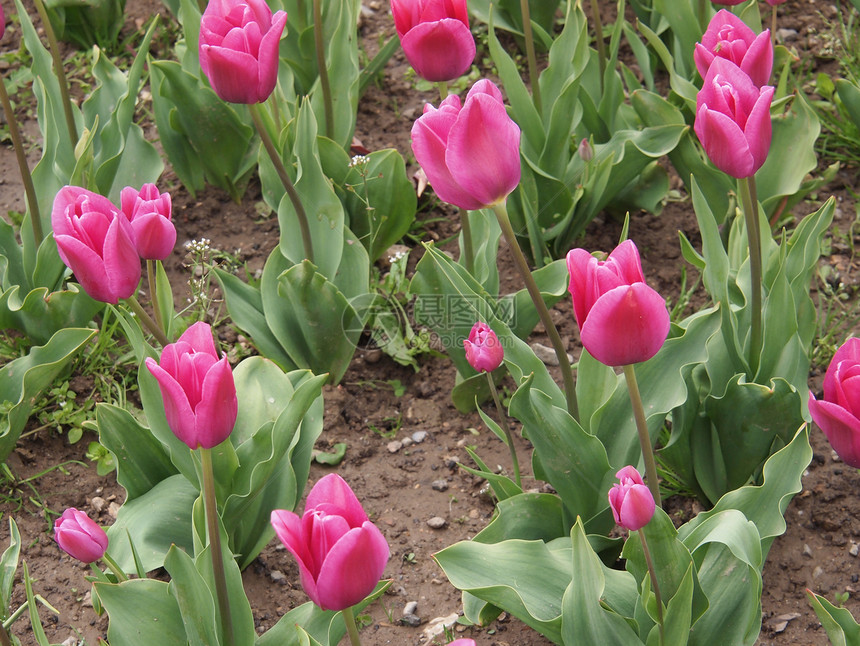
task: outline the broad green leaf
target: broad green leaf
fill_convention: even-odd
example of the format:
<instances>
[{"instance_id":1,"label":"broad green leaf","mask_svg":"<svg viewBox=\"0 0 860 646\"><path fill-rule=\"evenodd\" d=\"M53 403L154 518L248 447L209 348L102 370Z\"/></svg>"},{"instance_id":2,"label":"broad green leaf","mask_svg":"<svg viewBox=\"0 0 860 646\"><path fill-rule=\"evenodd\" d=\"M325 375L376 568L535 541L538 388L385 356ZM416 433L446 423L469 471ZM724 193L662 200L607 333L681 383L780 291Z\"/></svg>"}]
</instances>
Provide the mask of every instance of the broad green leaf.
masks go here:
<instances>
[{"instance_id":1,"label":"broad green leaf","mask_svg":"<svg viewBox=\"0 0 860 646\"><path fill-rule=\"evenodd\" d=\"M292 383L286 374L273 363L261 357L248 357L237 364L233 371L233 376L238 398L238 411L236 423L230 437L232 443L237 447L253 437L265 422L274 422L288 405L293 392Z\"/></svg>"},{"instance_id":2,"label":"broad green leaf","mask_svg":"<svg viewBox=\"0 0 860 646\"><path fill-rule=\"evenodd\" d=\"M203 578L195 567L193 559L183 551L174 545L168 551L164 565L171 578L168 589L176 601L183 619L189 646L207 646L222 643L216 626L218 621L215 601L209 588Z\"/></svg>"},{"instance_id":3,"label":"broad green leaf","mask_svg":"<svg viewBox=\"0 0 860 646\"><path fill-rule=\"evenodd\" d=\"M19 530L14 519L10 515L9 520L9 545L0 557L0 614L4 620L10 617L12 610L11 605L16 573L18 566L21 547L21 539Z\"/></svg>"},{"instance_id":4,"label":"broad green leaf","mask_svg":"<svg viewBox=\"0 0 860 646\"><path fill-rule=\"evenodd\" d=\"M32 347L27 355L8 362L0 370L0 403L7 413L0 417L0 459L4 460L13 450L40 393L49 387L53 382L67 367L84 345L92 338L96 331L88 328L66 328L55 333L45 345Z\"/></svg>"},{"instance_id":5,"label":"broad green leaf","mask_svg":"<svg viewBox=\"0 0 860 646\"><path fill-rule=\"evenodd\" d=\"M522 493L497 503L496 509L497 513L491 522L471 540L480 543L498 543L510 539L550 541L567 535L561 499L557 495L534 493Z\"/></svg>"},{"instance_id":6,"label":"broad green leaf","mask_svg":"<svg viewBox=\"0 0 860 646\"><path fill-rule=\"evenodd\" d=\"M807 597L826 632L833 646L857 646L860 642L860 626L847 609L835 606L822 596L807 589Z\"/></svg>"},{"instance_id":7,"label":"broad green leaf","mask_svg":"<svg viewBox=\"0 0 860 646\"><path fill-rule=\"evenodd\" d=\"M605 592L606 581L604 574L604 566L590 546L580 519L579 518L571 530L570 538L572 546L570 570L573 576L564 593L561 633L564 644L621 644L632 646L641 642L634 630L624 617L605 606L602 602Z\"/></svg>"},{"instance_id":8,"label":"broad green leaf","mask_svg":"<svg viewBox=\"0 0 860 646\"><path fill-rule=\"evenodd\" d=\"M135 548L146 571L150 571L162 566L166 555L171 546L175 544L189 552L193 552L193 541L191 523L192 506L200 494L180 473L161 481L146 493L121 505L115 522L107 531L110 542L110 554L125 572L135 572L134 560L128 537L129 533L133 538Z\"/></svg>"},{"instance_id":9,"label":"broad green leaf","mask_svg":"<svg viewBox=\"0 0 860 646\"><path fill-rule=\"evenodd\" d=\"M117 481L126 491L126 502L145 494L161 481L177 473L164 447L152 434L149 429L144 426L126 410L110 404L101 403L96 406L96 419L98 426L100 443L113 453L117 469Z\"/></svg>"},{"instance_id":10,"label":"broad green leaf","mask_svg":"<svg viewBox=\"0 0 860 646\"><path fill-rule=\"evenodd\" d=\"M87 325L99 311L105 307L103 303L94 300L75 284L70 284L66 290L51 292L46 287L38 287L28 292L24 292L14 285L0 294L0 327L7 329L16 329L22 332L35 343L45 345L56 332L69 328L80 328Z\"/></svg>"},{"instance_id":11,"label":"broad green leaf","mask_svg":"<svg viewBox=\"0 0 860 646\"><path fill-rule=\"evenodd\" d=\"M184 623L178 604L169 591L169 583L150 579L134 579L118 584L94 583L94 589L109 615L108 639L115 644L138 644L144 642L158 644L162 646L189 646Z\"/></svg>"}]
</instances>

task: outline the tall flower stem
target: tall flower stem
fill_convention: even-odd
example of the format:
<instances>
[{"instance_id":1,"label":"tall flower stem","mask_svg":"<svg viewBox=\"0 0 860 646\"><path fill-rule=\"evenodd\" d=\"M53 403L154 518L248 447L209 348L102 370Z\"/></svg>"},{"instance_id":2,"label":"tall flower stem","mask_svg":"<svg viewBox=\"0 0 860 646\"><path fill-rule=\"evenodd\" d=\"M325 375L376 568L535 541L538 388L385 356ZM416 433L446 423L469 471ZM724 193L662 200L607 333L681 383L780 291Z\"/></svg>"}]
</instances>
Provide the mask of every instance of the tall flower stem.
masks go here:
<instances>
[{"instance_id":1,"label":"tall flower stem","mask_svg":"<svg viewBox=\"0 0 860 646\"><path fill-rule=\"evenodd\" d=\"M579 417L576 395L576 385L564 345L539 290L517 241L504 202L500 202L492 205L502 232L514 258L515 264L525 284L530 297L534 304L557 356L562 373L565 394L568 412L577 421Z\"/></svg>"},{"instance_id":2,"label":"tall flower stem","mask_svg":"<svg viewBox=\"0 0 860 646\"><path fill-rule=\"evenodd\" d=\"M639 530L638 532L641 542L645 558L650 575L651 583L654 593L656 601L656 605L661 646L664 644L664 630L663 609L661 595L651 554L643 531Z\"/></svg>"},{"instance_id":3,"label":"tall flower stem","mask_svg":"<svg viewBox=\"0 0 860 646\"><path fill-rule=\"evenodd\" d=\"M154 314L154 320L157 326L164 332L162 314L158 297L156 271L155 261L148 259L146 261L148 285L151 297L151 303Z\"/></svg>"},{"instance_id":4,"label":"tall flower stem","mask_svg":"<svg viewBox=\"0 0 860 646\"><path fill-rule=\"evenodd\" d=\"M520 0L521 11L525 41L530 84L532 91L534 104L538 114L542 114L542 105L534 42L530 16L529 0Z\"/></svg>"},{"instance_id":5,"label":"tall flower stem","mask_svg":"<svg viewBox=\"0 0 860 646\"><path fill-rule=\"evenodd\" d=\"M776 45L776 40L777 18L777 5L774 5L770 8L772 9L771 18L771 39L774 46Z\"/></svg>"},{"instance_id":6,"label":"tall flower stem","mask_svg":"<svg viewBox=\"0 0 860 646\"><path fill-rule=\"evenodd\" d=\"M597 0L591 0L591 7L595 30L596 47L598 55L598 59L601 87L603 87L605 68L606 70L606 53L600 11Z\"/></svg>"},{"instance_id":7,"label":"tall flower stem","mask_svg":"<svg viewBox=\"0 0 860 646\"><path fill-rule=\"evenodd\" d=\"M116 561L105 552L102 557L104 561L115 575L120 583L128 580L128 578L120 566L116 562Z\"/></svg>"},{"instance_id":8,"label":"tall flower stem","mask_svg":"<svg viewBox=\"0 0 860 646\"><path fill-rule=\"evenodd\" d=\"M342 614L350 641L351 646L361 646L353 609L351 606L342 610Z\"/></svg>"},{"instance_id":9,"label":"tall flower stem","mask_svg":"<svg viewBox=\"0 0 860 646\"><path fill-rule=\"evenodd\" d=\"M227 646L233 646L234 638L222 551L217 507L216 505L214 472L211 451L212 450L200 447L200 452L202 467L204 503L209 541L216 591L221 618L223 635Z\"/></svg>"},{"instance_id":10,"label":"tall flower stem","mask_svg":"<svg viewBox=\"0 0 860 646\"><path fill-rule=\"evenodd\" d=\"M161 328L149 315L140 304L134 295L125 300L135 314L141 321L145 327L149 330L163 347L171 343Z\"/></svg>"},{"instance_id":11,"label":"tall flower stem","mask_svg":"<svg viewBox=\"0 0 860 646\"><path fill-rule=\"evenodd\" d=\"M707 23L708 7L709 3L708 0L698 0L698 18L700 26L703 31L707 29Z\"/></svg>"},{"instance_id":12,"label":"tall flower stem","mask_svg":"<svg viewBox=\"0 0 860 646\"><path fill-rule=\"evenodd\" d=\"M57 39L50 22L42 0L35 0L35 5L40 17L49 45L54 65L54 70L57 77L59 88L61 94L65 119L71 143L73 148L78 144L78 134L74 119L67 81Z\"/></svg>"},{"instance_id":13,"label":"tall flower stem","mask_svg":"<svg viewBox=\"0 0 860 646\"><path fill-rule=\"evenodd\" d=\"M27 161L20 130L3 80L0 77L0 99L8 126L21 176L24 187L31 219L31 224L36 247L38 247L44 237L41 222L40 212L31 173Z\"/></svg>"},{"instance_id":14,"label":"tall flower stem","mask_svg":"<svg viewBox=\"0 0 860 646\"><path fill-rule=\"evenodd\" d=\"M661 507L661 500L655 460L646 421L644 409L633 365L626 365L622 367L627 385L635 420L646 471L647 484L657 507Z\"/></svg>"},{"instance_id":15,"label":"tall flower stem","mask_svg":"<svg viewBox=\"0 0 860 646\"><path fill-rule=\"evenodd\" d=\"M333 106L331 90L325 59L325 44L323 38L323 26L321 6L321 0L313 0L314 31L315 47L320 81L323 94L325 117L326 137L330 138L334 138L334 125Z\"/></svg>"},{"instance_id":16,"label":"tall flower stem","mask_svg":"<svg viewBox=\"0 0 860 646\"><path fill-rule=\"evenodd\" d=\"M739 179L739 190L742 201L748 239L751 289L751 317L749 362L752 378L757 374L763 341L762 320L762 263L760 222L755 181L753 177Z\"/></svg>"},{"instance_id":17,"label":"tall flower stem","mask_svg":"<svg viewBox=\"0 0 860 646\"><path fill-rule=\"evenodd\" d=\"M248 106L254 123L263 144L273 163L296 213L299 223L305 254L310 261L314 262L313 248L307 215L300 198L267 129L263 123L257 103Z\"/></svg>"},{"instance_id":18,"label":"tall flower stem","mask_svg":"<svg viewBox=\"0 0 860 646\"><path fill-rule=\"evenodd\" d=\"M486 373L494 403L499 415L500 423L502 429L505 435L510 452L516 485L522 489L521 477L518 458L513 440L513 436L504 411L501 404L500 398L491 373L486 371Z\"/></svg>"}]
</instances>

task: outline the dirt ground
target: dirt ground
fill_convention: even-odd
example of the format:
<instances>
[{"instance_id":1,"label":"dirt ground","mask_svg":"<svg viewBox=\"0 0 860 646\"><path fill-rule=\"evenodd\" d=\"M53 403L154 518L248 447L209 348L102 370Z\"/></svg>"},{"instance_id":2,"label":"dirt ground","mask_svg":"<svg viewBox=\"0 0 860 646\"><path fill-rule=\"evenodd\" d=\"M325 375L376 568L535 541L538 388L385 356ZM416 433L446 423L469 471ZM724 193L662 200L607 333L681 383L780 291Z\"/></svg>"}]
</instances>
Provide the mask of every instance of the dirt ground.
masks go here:
<instances>
[{"instance_id":1,"label":"dirt ground","mask_svg":"<svg viewBox=\"0 0 860 646\"><path fill-rule=\"evenodd\" d=\"M393 554L384 575L394 581L387 595L370 607L361 638L365 646L427 644L424 634L432 620L461 612L461 598L432 559L434 551L473 536L489 521L494 507L481 482L458 468L455 461L470 462L463 446L474 445L487 464L509 468L507 449L482 424L477 414L463 415L454 409L450 396L456 373L450 361L438 356L422 357L419 372L397 365L374 350L359 350L340 385L325 387L325 420L319 450L344 441L348 447L344 461L337 467L312 466L310 484L334 470L347 480L388 540ZM0 547L8 543L7 516L16 518L23 540L22 556L36 581L36 590L60 612L40 611L50 642L96 644L107 628L107 618L95 616L89 598L88 569L62 552L52 539L51 522L65 507L76 506L104 526L110 525L124 494L112 474L101 478L84 456L90 436L71 446L65 436L46 429L23 440L7 462L17 481L4 483L0 495ZM804 595L807 587L834 599L837 594L849 593L845 606L860 619L857 544L860 540L860 473L838 461L818 428L811 432L814 457L803 480L804 488L786 510L787 533L773 543L764 571L762 646L823 645L830 643ZM207 236L213 247L237 255L252 272L259 270L278 237L276 218L261 221L254 205L260 200L259 187L253 182L240 205L218 190L208 190L192 199L168 170L160 186L172 192L179 244L166 264L179 303L188 297L188 268L184 242ZM371 85L359 107L357 136L369 150L392 147L409 156L409 128L425 102L437 100L433 93L420 93L404 75L409 66L399 51L387 65L381 86ZM689 199L668 203L661 215L633 214L630 235L642 251L645 274L652 285L673 302L679 294L682 261L678 244L679 229L696 243L696 225ZM244 572L244 583L261 633L274 624L289 608L306 601L292 556L274 540ZM820 35L831 16L829 3L791 0L781 7L780 26L798 32L791 45L802 52L818 52ZM455 628L457 636L472 637L482 646L540 646L551 643L514 619L504 616L487 628ZM394 32L386 1L365 1L361 31L366 48L372 55L382 34L389 38ZM13 154L7 147L0 148L0 212L24 207ZM836 225L844 232L852 222L855 207L851 191L859 188L854 170L841 173L820 199L834 192L840 199ZM593 221L581 246L590 249L611 249L617 242L621 224L607 217ZM551 312L573 355L579 340L569 300L564 298ZM443 240L457 232L452 220L432 223L420 232L426 240ZM129 3L130 23L162 7L156 0ZM518 286L506 248L501 251L501 278L514 288ZM414 627L401 624L404 605L414 600L422 624ZM26 646L35 643L26 616L12 630ZM92 378L76 376L73 388L84 399L93 390ZM226 348L240 340L235 330L222 326L219 333ZM391 452L389 441L422 438ZM443 528L431 529L426 520L437 516L446 520ZM614 19L614 2L605 2L604 19ZM7 32L0 47L16 47L17 40ZM517 435L520 456L528 452L527 442ZM822 374L812 374L811 387L818 389ZM832 65L827 60L810 57L813 65ZM429 219L447 212L424 212L420 217ZM400 424L391 438L373 430L389 431ZM402 395L390 386L396 381L403 386ZM8 14L14 10L9 1L1 1ZM541 333L531 339L548 344Z\"/></svg>"}]
</instances>

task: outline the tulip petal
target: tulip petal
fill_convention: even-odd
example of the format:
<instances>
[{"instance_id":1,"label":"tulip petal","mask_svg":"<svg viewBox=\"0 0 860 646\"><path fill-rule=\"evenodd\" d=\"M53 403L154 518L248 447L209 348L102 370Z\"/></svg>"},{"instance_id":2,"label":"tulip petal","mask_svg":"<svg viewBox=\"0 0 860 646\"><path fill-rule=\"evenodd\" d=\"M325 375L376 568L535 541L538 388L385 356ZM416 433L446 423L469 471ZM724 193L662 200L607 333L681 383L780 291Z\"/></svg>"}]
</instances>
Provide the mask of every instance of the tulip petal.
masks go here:
<instances>
[{"instance_id":1,"label":"tulip petal","mask_svg":"<svg viewBox=\"0 0 860 646\"><path fill-rule=\"evenodd\" d=\"M257 76L257 70L258 62L251 54L221 47L201 44L201 59L205 57L208 61L209 72L207 75L214 90L222 100L233 103L248 104L257 103L256 84L249 84L248 79L249 75Z\"/></svg>"},{"instance_id":2,"label":"tulip petal","mask_svg":"<svg viewBox=\"0 0 860 646\"><path fill-rule=\"evenodd\" d=\"M106 278L110 290L115 299L114 305L119 298L129 298L134 294L140 281L141 273L140 259L133 238L133 231L127 219L118 214L109 226L103 247L103 280Z\"/></svg>"},{"instance_id":3,"label":"tulip petal","mask_svg":"<svg viewBox=\"0 0 860 646\"><path fill-rule=\"evenodd\" d=\"M609 255L605 264L612 266L614 271L621 280L623 284L631 284L637 282L645 282L644 276L641 265L640 255L638 249L633 241L628 239L619 244Z\"/></svg>"},{"instance_id":4,"label":"tulip petal","mask_svg":"<svg viewBox=\"0 0 860 646\"><path fill-rule=\"evenodd\" d=\"M591 306L599 295L596 284L591 279L593 272L591 265L596 265L597 259L584 249L576 248L568 252L566 260L570 277L569 288L573 303L575 318L580 329L584 323Z\"/></svg>"},{"instance_id":5,"label":"tulip petal","mask_svg":"<svg viewBox=\"0 0 860 646\"><path fill-rule=\"evenodd\" d=\"M150 372L156 379L162 394L166 418L170 428L179 439L193 450L197 448L198 444L195 437L196 430L194 412L190 405L185 391L175 378L160 366L152 358L147 358L145 363Z\"/></svg>"},{"instance_id":6,"label":"tulip petal","mask_svg":"<svg viewBox=\"0 0 860 646\"><path fill-rule=\"evenodd\" d=\"M312 488L308 495L306 503L306 509L314 509L319 508L331 513L338 513L345 518L352 528L361 526L368 518L357 497L343 478L337 474L330 473L319 480Z\"/></svg>"},{"instance_id":7,"label":"tulip petal","mask_svg":"<svg viewBox=\"0 0 860 646\"><path fill-rule=\"evenodd\" d=\"M307 545L307 541L302 528L302 520L294 513L287 510L272 510L270 517L270 521L279 539L295 558L299 567L301 583L303 588L308 596L315 604L320 605L315 576L315 571L319 568L314 562Z\"/></svg>"},{"instance_id":8,"label":"tulip petal","mask_svg":"<svg viewBox=\"0 0 860 646\"><path fill-rule=\"evenodd\" d=\"M485 206L501 201L516 188L520 180L521 169L519 152L520 129L508 116L504 105L488 94L477 93L468 98L449 134L445 159L449 171L468 194Z\"/></svg>"},{"instance_id":9,"label":"tulip petal","mask_svg":"<svg viewBox=\"0 0 860 646\"><path fill-rule=\"evenodd\" d=\"M446 18L433 22L421 22L401 36L401 45L411 65L422 78L432 82L451 81L461 76L469 70L475 57L476 47L473 37L468 27L458 20L451 18Z\"/></svg>"},{"instance_id":10,"label":"tulip petal","mask_svg":"<svg viewBox=\"0 0 860 646\"><path fill-rule=\"evenodd\" d=\"M271 27L263 36L259 45L258 58L258 75L257 98L258 102L265 101L273 91L276 84L279 61L279 43L282 36L287 19L287 13L279 9L272 17Z\"/></svg>"},{"instance_id":11,"label":"tulip petal","mask_svg":"<svg viewBox=\"0 0 860 646\"><path fill-rule=\"evenodd\" d=\"M476 210L486 206L466 192L454 178L446 164L446 142L439 137L431 126L425 121L427 114L415 121L411 130L412 138L412 148L417 161L427 176L428 182L441 200L467 210Z\"/></svg>"},{"instance_id":12,"label":"tulip petal","mask_svg":"<svg viewBox=\"0 0 860 646\"><path fill-rule=\"evenodd\" d=\"M744 135L753 159L753 169L751 174L756 172L766 161L770 148L772 136L772 126L770 112L774 88L770 86L761 87L761 93L749 115L744 130Z\"/></svg>"},{"instance_id":13,"label":"tulip petal","mask_svg":"<svg viewBox=\"0 0 860 646\"><path fill-rule=\"evenodd\" d=\"M376 526L368 521L359 527L352 529L337 542L328 553L317 578L317 589L320 607L326 610L342 610L358 603L372 592L381 577L390 554L388 545L384 537Z\"/></svg>"},{"instance_id":14,"label":"tulip petal","mask_svg":"<svg viewBox=\"0 0 860 646\"><path fill-rule=\"evenodd\" d=\"M232 431L236 421L238 409L238 403L233 375L230 366L225 356L206 372L202 387L202 397L195 409L197 440L203 448L213 448L228 438Z\"/></svg>"},{"instance_id":15,"label":"tulip petal","mask_svg":"<svg viewBox=\"0 0 860 646\"><path fill-rule=\"evenodd\" d=\"M204 321L198 321L187 328L176 341L189 344L191 349L196 353L205 353L217 360L219 358L214 343L211 326Z\"/></svg>"},{"instance_id":16,"label":"tulip petal","mask_svg":"<svg viewBox=\"0 0 860 646\"><path fill-rule=\"evenodd\" d=\"M141 258L151 260L165 260L171 253L175 245L177 235L175 227L171 221L159 213L154 212L138 216L132 223L136 248Z\"/></svg>"},{"instance_id":17,"label":"tulip petal","mask_svg":"<svg viewBox=\"0 0 860 646\"><path fill-rule=\"evenodd\" d=\"M764 31L757 35L749 46L740 65L742 70L748 74L755 85L761 87L767 85L770 79L773 65L773 59L774 53L769 29L765 29Z\"/></svg>"},{"instance_id":18,"label":"tulip petal","mask_svg":"<svg viewBox=\"0 0 860 646\"><path fill-rule=\"evenodd\" d=\"M659 351L669 332L670 322L664 299L659 294L645 283L636 283L629 286L621 286L604 293L593 305L581 330L581 339L584 347L592 356L605 365L614 366L628 365L641 362L651 358Z\"/></svg>"},{"instance_id":19,"label":"tulip petal","mask_svg":"<svg viewBox=\"0 0 860 646\"><path fill-rule=\"evenodd\" d=\"M815 422L826 436L833 449L846 464L855 468L860 468L860 420L844 408L828 401L818 401L810 393L809 406L810 414Z\"/></svg>"},{"instance_id":20,"label":"tulip petal","mask_svg":"<svg viewBox=\"0 0 860 646\"><path fill-rule=\"evenodd\" d=\"M619 514L621 521L620 525L632 531L638 530L647 525L650 520L653 516L656 506L654 499L648 488L643 484L638 484L629 488L624 497Z\"/></svg>"},{"instance_id":21,"label":"tulip petal","mask_svg":"<svg viewBox=\"0 0 860 646\"><path fill-rule=\"evenodd\" d=\"M707 104L703 104L698 110L694 124L694 129L708 156L715 166L722 171L735 178L744 178L752 175L756 172L755 162L744 133L735 121L725 114L709 109Z\"/></svg>"}]
</instances>

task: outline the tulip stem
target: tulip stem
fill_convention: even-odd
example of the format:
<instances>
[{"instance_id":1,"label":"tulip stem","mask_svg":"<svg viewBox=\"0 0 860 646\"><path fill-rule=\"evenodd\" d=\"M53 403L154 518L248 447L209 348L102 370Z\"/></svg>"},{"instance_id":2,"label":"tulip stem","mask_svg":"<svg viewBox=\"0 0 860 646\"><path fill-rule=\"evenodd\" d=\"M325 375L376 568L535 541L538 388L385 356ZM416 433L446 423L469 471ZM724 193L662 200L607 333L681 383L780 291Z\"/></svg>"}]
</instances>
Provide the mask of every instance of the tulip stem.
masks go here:
<instances>
[{"instance_id":1,"label":"tulip stem","mask_svg":"<svg viewBox=\"0 0 860 646\"><path fill-rule=\"evenodd\" d=\"M358 630L355 619L354 612L352 607L348 607L342 610L342 614L350 641L351 646L361 646L359 636Z\"/></svg>"},{"instance_id":2,"label":"tulip stem","mask_svg":"<svg viewBox=\"0 0 860 646\"><path fill-rule=\"evenodd\" d=\"M104 561L117 578L118 582L124 582L128 580L128 578L121 567L116 563L116 561L105 552L102 557Z\"/></svg>"},{"instance_id":3,"label":"tulip stem","mask_svg":"<svg viewBox=\"0 0 860 646\"><path fill-rule=\"evenodd\" d=\"M600 15L600 11L597 0L591 0L592 17L594 22L596 47L598 55L598 62L601 88L603 87L606 64L606 55L602 23Z\"/></svg>"},{"instance_id":4,"label":"tulip stem","mask_svg":"<svg viewBox=\"0 0 860 646\"><path fill-rule=\"evenodd\" d=\"M170 341L165 334L139 303L134 295L125 300L129 306L145 327L149 330L162 346L170 345Z\"/></svg>"},{"instance_id":5,"label":"tulip stem","mask_svg":"<svg viewBox=\"0 0 860 646\"><path fill-rule=\"evenodd\" d=\"M440 81L437 85L439 90L440 98L443 102L447 98L448 94L448 86L447 81Z\"/></svg>"},{"instance_id":6,"label":"tulip stem","mask_svg":"<svg viewBox=\"0 0 860 646\"><path fill-rule=\"evenodd\" d=\"M514 472L516 485L522 490L521 477L518 458L515 447L511 430L507 420L505 412L502 407L499 395L492 376L492 372L486 372L487 377L495 406L498 412L502 430L504 432L511 456L512 466Z\"/></svg>"},{"instance_id":7,"label":"tulip stem","mask_svg":"<svg viewBox=\"0 0 860 646\"><path fill-rule=\"evenodd\" d=\"M771 24L771 36L772 44L775 48L776 44L776 39L777 17L777 5L772 5Z\"/></svg>"},{"instance_id":8,"label":"tulip stem","mask_svg":"<svg viewBox=\"0 0 860 646\"><path fill-rule=\"evenodd\" d=\"M529 0L520 0L520 4L525 42L529 75L529 80L532 91L534 105L539 115L542 115L542 102L538 75L534 42L530 16Z\"/></svg>"},{"instance_id":9,"label":"tulip stem","mask_svg":"<svg viewBox=\"0 0 860 646\"><path fill-rule=\"evenodd\" d=\"M296 213L299 224L306 257L313 263L314 259L312 240L307 216L299 195L269 134L262 121L257 104L249 104L249 110L262 142L273 163Z\"/></svg>"},{"instance_id":10,"label":"tulip stem","mask_svg":"<svg viewBox=\"0 0 860 646\"><path fill-rule=\"evenodd\" d=\"M749 360L751 377L754 378L758 370L763 341L762 320L762 263L760 222L754 177L739 178L739 190L742 200L747 232L749 251L751 301L750 348Z\"/></svg>"},{"instance_id":11,"label":"tulip stem","mask_svg":"<svg viewBox=\"0 0 860 646\"><path fill-rule=\"evenodd\" d=\"M627 385L637 429L642 454L646 470L647 484L657 507L662 506L655 460L642 401L635 373L634 366L630 364L622 367Z\"/></svg>"},{"instance_id":12,"label":"tulip stem","mask_svg":"<svg viewBox=\"0 0 860 646\"><path fill-rule=\"evenodd\" d=\"M11 138L25 191L30 214L31 223L36 249L39 246L44 236L41 224L40 212L31 173L27 161L20 130L3 80L0 77L0 98Z\"/></svg>"},{"instance_id":13,"label":"tulip stem","mask_svg":"<svg viewBox=\"0 0 860 646\"><path fill-rule=\"evenodd\" d=\"M35 0L35 5L43 25L50 49L62 99L65 119L72 147L76 147L78 142L78 135L73 114L67 79L65 75L63 63L60 53L57 39L46 11L42 0Z\"/></svg>"},{"instance_id":14,"label":"tulip stem","mask_svg":"<svg viewBox=\"0 0 860 646\"><path fill-rule=\"evenodd\" d=\"M227 646L233 646L234 642L233 628L232 624L220 536L219 522L215 494L215 481L211 449L200 447L200 453L202 465L204 504L215 585L224 638Z\"/></svg>"},{"instance_id":15,"label":"tulip stem","mask_svg":"<svg viewBox=\"0 0 860 646\"><path fill-rule=\"evenodd\" d=\"M698 16L700 27L703 31L707 29L707 24L708 22L707 17L708 13L707 8L709 4L708 0L699 0L698 5Z\"/></svg>"},{"instance_id":16,"label":"tulip stem","mask_svg":"<svg viewBox=\"0 0 860 646\"><path fill-rule=\"evenodd\" d=\"M568 413L577 421L579 416L576 395L576 385L564 345L539 290L517 241L504 202L499 202L492 205L504 237L510 249L519 272L525 284L530 297L536 307L539 317L552 344L561 368Z\"/></svg>"},{"instance_id":17,"label":"tulip stem","mask_svg":"<svg viewBox=\"0 0 860 646\"><path fill-rule=\"evenodd\" d=\"M663 609L661 595L651 554L643 531L639 529L638 533L640 538L645 558L650 575L652 588L655 596L658 622L660 637L660 642L661 646L664 644L664 630Z\"/></svg>"},{"instance_id":18,"label":"tulip stem","mask_svg":"<svg viewBox=\"0 0 860 646\"><path fill-rule=\"evenodd\" d=\"M470 223L469 218L469 212L465 209L459 209L462 237L463 235L463 259L465 268L469 274L474 275L474 249Z\"/></svg>"},{"instance_id":19,"label":"tulip stem","mask_svg":"<svg viewBox=\"0 0 860 646\"><path fill-rule=\"evenodd\" d=\"M161 331L165 332L163 324L162 314L158 298L155 262L150 259L146 259L147 277L151 298L151 303L154 314L154 321Z\"/></svg>"},{"instance_id":20,"label":"tulip stem","mask_svg":"<svg viewBox=\"0 0 860 646\"><path fill-rule=\"evenodd\" d=\"M325 136L331 139L334 139L334 125L333 106L331 90L325 59L325 50L323 36L323 26L321 6L321 0L313 0L314 30L315 48L321 86L323 94L323 98L325 115L325 125L326 129Z\"/></svg>"}]
</instances>

